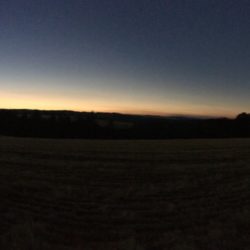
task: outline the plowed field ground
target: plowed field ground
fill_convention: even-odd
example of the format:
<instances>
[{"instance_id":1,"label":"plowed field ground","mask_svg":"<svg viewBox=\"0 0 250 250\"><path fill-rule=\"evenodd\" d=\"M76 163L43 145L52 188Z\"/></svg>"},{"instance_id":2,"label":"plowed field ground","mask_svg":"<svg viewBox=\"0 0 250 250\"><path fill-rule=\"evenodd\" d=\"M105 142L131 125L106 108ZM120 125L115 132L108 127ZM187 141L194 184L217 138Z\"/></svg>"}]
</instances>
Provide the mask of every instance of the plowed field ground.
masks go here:
<instances>
[{"instance_id":1,"label":"plowed field ground","mask_svg":"<svg viewBox=\"0 0 250 250\"><path fill-rule=\"evenodd\" d=\"M250 139L208 140L131 141L67 140L24 139L0 137L0 249L45 250L51 249L122 250L149 250L153 249L196 250L250 249Z\"/></svg>"}]
</instances>

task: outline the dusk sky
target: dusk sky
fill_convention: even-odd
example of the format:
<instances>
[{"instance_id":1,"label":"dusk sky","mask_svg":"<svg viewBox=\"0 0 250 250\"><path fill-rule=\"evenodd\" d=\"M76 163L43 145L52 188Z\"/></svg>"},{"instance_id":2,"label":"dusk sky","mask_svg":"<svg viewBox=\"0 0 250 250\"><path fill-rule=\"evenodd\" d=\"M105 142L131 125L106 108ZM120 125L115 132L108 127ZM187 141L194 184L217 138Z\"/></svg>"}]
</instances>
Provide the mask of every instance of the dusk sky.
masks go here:
<instances>
[{"instance_id":1,"label":"dusk sky","mask_svg":"<svg viewBox=\"0 0 250 250\"><path fill-rule=\"evenodd\" d=\"M157 114L166 115L171 114L225 116L232 117L243 111L250 112L250 0L245 0L0 0L0 108L61 109L84 111L101 111L144 114Z\"/></svg>"}]
</instances>

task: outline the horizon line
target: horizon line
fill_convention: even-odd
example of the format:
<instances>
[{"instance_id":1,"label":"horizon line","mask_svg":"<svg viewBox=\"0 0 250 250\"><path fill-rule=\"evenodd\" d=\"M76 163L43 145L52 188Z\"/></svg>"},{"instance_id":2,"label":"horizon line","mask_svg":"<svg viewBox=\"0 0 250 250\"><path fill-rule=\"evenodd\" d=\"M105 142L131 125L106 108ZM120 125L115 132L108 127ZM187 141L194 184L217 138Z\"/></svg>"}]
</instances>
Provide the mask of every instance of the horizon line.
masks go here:
<instances>
[{"instance_id":1,"label":"horizon line","mask_svg":"<svg viewBox=\"0 0 250 250\"><path fill-rule=\"evenodd\" d=\"M231 119L235 118L239 114L237 114L233 116L213 115L195 114L191 114L173 113L151 112L143 112L139 113L135 112L106 111L88 110L90 111L84 110L64 109L53 109L27 108L0 108L0 110L14 110L19 111L23 110L30 111L43 111L60 112L64 112L93 113L99 113L118 114L123 115L140 116L164 117L181 117L186 118L184 117L191 118L210 119L214 118L215 119L220 119L224 118Z\"/></svg>"}]
</instances>

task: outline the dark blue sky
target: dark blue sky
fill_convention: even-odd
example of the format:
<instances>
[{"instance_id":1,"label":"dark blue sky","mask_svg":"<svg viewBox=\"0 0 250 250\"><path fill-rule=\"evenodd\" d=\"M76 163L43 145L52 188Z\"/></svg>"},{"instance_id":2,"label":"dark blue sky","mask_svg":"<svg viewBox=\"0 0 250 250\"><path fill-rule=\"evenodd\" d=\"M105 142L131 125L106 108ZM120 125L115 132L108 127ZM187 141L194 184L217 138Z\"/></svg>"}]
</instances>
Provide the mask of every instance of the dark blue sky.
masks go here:
<instances>
[{"instance_id":1,"label":"dark blue sky","mask_svg":"<svg viewBox=\"0 0 250 250\"><path fill-rule=\"evenodd\" d=\"M250 46L250 2L246 0L113 0L42 0L1 0L0 5L0 106L5 107L59 109L69 109L142 113L220 115L232 116L242 111L249 111L250 105L249 93L250 89Z\"/></svg>"}]
</instances>

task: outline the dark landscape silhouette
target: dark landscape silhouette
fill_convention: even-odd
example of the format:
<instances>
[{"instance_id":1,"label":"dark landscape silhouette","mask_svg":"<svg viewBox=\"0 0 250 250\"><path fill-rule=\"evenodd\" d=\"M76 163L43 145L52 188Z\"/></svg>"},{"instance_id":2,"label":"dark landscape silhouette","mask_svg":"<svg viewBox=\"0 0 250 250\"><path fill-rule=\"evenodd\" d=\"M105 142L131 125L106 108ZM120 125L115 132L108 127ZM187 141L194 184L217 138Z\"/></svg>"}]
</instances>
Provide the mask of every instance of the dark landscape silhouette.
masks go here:
<instances>
[{"instance_id":1,"label":"dark landscape silhouette","mask_svg":"<svg viewBox=\"0 0 250 250\"><path fill-rule=\"evenodd\" d=\"M76 112L70 111L50 111L28 110L12 110L2 109L0 112L0 134L7 136L34 137L49 138L77 138L100 139L162 139L185 138L219 138L250 137L250 114L244 113L238 115L235 119L223 118L209 118L177 117L166 117L138 115L131 115L115 113Z\"/></svg>"}]
</instances>

